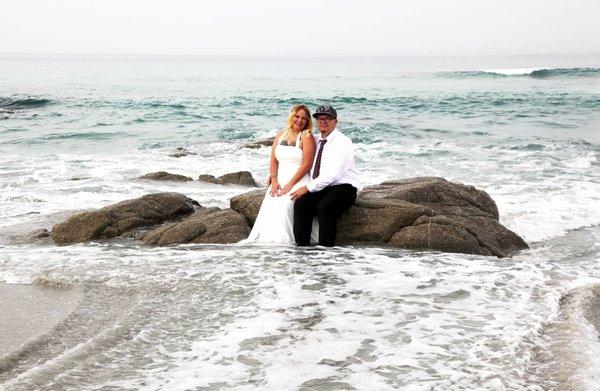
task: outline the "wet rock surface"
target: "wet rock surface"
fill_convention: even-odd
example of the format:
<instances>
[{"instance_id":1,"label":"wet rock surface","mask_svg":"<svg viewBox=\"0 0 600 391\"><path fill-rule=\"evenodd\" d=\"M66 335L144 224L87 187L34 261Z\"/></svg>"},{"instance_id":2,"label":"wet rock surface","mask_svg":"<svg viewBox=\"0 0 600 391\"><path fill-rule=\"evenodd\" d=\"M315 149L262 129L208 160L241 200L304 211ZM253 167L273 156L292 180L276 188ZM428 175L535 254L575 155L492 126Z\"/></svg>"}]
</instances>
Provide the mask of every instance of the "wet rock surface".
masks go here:
<instances>
[{"instance_id":1,"label":"wet rock surface","mask_svg":"<svg viewBox=\"0 0 600 391\"><path fill-rule=\"evenodd\" d=\"M52 236L55 242L59 244L66 244L82 242L98 239L107 239L120 236L134 229L156 225L171 220L178 219L194 212L197 202L181 194L175 193L156 193L134 199L128 200L93 211L78 213L70 217L67 221L53 225Z\"/></svg>"},{"instance_id":2,"label":"wet rock surface","mask_svg":"<svg viewBox=\"0 0 600 391\"><path fill-rule=\"evenodd\" d=\"M199 176L198 180L211 183L224 185L229 184L233 184L246 186L253 187L257 187L259 186L255 181L250 172L246 171L240 171L238 172L229 173L218 177L212 176L214 175L203 174Z\"/></svg>"},{"instance_id":3,"label":"wet rock surface","mask_svg":"<svg viewBox=\"0 0 600 391\"><path fill-rule=\"evenodd\" d=\"M148 180L165 181L180 181L178 182L192 181L193 179L189 177L182 175L169 173L164 171L149 173L139 177L138 179Z\"/></svg>"}]
</instances>

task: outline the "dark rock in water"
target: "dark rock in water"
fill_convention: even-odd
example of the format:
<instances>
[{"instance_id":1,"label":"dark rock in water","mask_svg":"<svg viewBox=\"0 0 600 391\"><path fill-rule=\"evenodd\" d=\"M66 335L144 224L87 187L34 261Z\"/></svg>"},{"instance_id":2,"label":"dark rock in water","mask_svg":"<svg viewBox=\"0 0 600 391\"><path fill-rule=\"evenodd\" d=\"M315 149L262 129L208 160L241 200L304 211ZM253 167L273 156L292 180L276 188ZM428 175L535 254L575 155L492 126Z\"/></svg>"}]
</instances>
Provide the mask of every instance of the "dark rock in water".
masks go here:
<instances>
[{"instance_id":1,"label":"dark rock in water","mask_svg":"<svg viewBox=\"0 0 600 391\"><path fill-rule=\"evenodd\" d=\"M220 184L219 180L215 177L216 176L206 174L202 174L201 176L200 174L198 180L200 181L217 184Z\"/></svg>"},{"instance_id":2,"label":"dark rock in water","mask_svg":"<svg viewBox=\"0 0 600 391\"><path fill-rule=\"evenodd\" d=\"M259 185L255 181L252 176L250 172L246 171L238 171L240 172L229 173L221 176L217 178L211 175L204 174L200 175L198 179L201 181L218 184L234 184L253 187L258 187Z\"/></svg>"},{"instance_id":3,"label":"dark rock in water","mask_svg":"<svg viewBox=\"0 0 600 391\"><path fill-rule=\"evenodd\" d=\"M356 203L341 218L338 224L337 244L388 244L396 247L498 256L503 257L528 247L522 238L499 223L497 206L488 194L471 186L450 182L441 178L426 177L387 182L365 188L359 193ZM231 208L243 214L253 225L265 191L254 191L232 198L230 202Z\"/></svg>"},{"instance_id":4,"label":"dark rock in water","mask_svg":"<svg viewBox=\"0 0 600 391\"><path fill-rule=\"evenodd\" d=\"M250 172L246 171L242 171L238 172L230 173L218 177L219 182L223 184L237 184L254 187L258 187L258 185L253 178Z\"/></svg>"},{"instance_id":5,"label":"dark rock in water","mask_svg":"<svg viewBox=\"0 0 600 391\"><path fill-rule=\"evenodd\" d=\"M33 239L38 239L48 237L50 236L50 232L46 229L45 228L41 228L30 232L26 234L27 237Z\"/></svg>"},{"instance_id":6,"label":"dark rock in water","mask_svg":"<svg viewBox=\"0 0 600 391\"><path fill-rule=\"evenodd\" d=\"M192 181L193 179L189 177L177 174L174 174L163 171L146 174L138 178L139 179L151 180L162 181L181 181L179 182L188 181Z\"/></svg>"},{"instance_id":7,"label":"dark rock in water","mask_svg":"<svg viewBox=\"0 0 600 391\"><path fill-rule=\"evenodd\" d=\"M274 137L270 137L272 138L262 139L258 140L244 144L242 147L245 148L257 149L263 147L267 147L272 146L274 139Z\"/></svg>"},{"instance_id":8,"label":"dark rock in water","mask_svg":"<svg viewBox=\"0 0 600 391\"><path fill-rule=\"evenodd\" d=\"M169 153L168 156L177 158L187 156L193 155L197 155L197 153L193 152L190 151L183 147L177 147L174 152Z\"/></svg>"},{"instance_id":9,"label":"dark rock in water","mask_svg":"<svg viewBox=\"0 0 600 391\"><path fill-rule=\"evenodd\" d=\"M115 237L137 228L153 226L170 220L174 220L193 213L199 204L195 201L181 194L173 193L159 193L147 195L136 199L124 201L95 211L79 213L72 216L65 222L54 225L52 232L52 237L57 244L66 244L89 241L96 239L106 239Z\"/></svg>"},{"instance_id":10,"label":"dark rock in water","mask_svg":"<svg viewBox=\"0 0 600 391\"><path fill-rule=\"evenodd\" d=\"M147 233L141 238L144 243L152 245L166 245L182 243L217 243L222 244L235 243L247 237L250 231L250 229L244 216L230 209L210 208L199 208L195 213L181 221L167 224Z\"/></svg>"},{"instance_id":11,"label":"dark rock in water","mask_svg":"<svg viewBox=\"0 0 600 391\"><path fill-rule=\"evenodd\" d=\"M22 244L43 241L45 239L50 237L50 233L46 228L41 228L26 233L15 238L10 241L11 244Z\"/></svg>"}]
</instances>

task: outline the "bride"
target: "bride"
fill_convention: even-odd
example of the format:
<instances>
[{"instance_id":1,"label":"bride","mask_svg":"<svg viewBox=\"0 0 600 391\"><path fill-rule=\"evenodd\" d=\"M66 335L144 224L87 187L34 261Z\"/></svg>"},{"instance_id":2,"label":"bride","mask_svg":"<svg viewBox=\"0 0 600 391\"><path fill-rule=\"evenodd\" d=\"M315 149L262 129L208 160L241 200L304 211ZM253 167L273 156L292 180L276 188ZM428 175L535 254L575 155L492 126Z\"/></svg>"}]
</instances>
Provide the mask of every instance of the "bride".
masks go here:
<instances>
[{"instance_id":1,"label":"bride","mask_svg":"<svg viewBox=\"0 0 600 391\"><path fill-rule=\"evenodd\" d=\"M313 162L316 146L312 133L312 122L309 109L303 105L297 105L292 108L288 117L286 128L276 134L272 147L270 161L270 185L265 195L259 212L249 237L240 243L252 242L280 244L294 244L293 224L294 202L289 195L292 191L303 186L310 180L309 172Z\"/></svg>"}]
</instances>

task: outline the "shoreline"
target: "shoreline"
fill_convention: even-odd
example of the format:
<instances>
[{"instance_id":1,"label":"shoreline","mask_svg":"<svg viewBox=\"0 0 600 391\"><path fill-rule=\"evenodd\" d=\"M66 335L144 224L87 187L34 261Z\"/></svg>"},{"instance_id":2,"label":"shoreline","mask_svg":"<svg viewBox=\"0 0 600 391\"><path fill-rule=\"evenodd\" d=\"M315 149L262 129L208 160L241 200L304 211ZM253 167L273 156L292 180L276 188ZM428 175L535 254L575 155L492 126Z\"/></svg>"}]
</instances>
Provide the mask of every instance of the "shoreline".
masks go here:
<instances>
[{"instance_id":1,"label":"shoreline","mask_svg":"<svg viewBox=\"0 0 600 391\"><path fill-rule=\"evenodd\" d=\"M76 288L55 288L36 285L8 284L0 281L0 311L3 315L0 321L0 360L17 352L27 344L48 334L57 325L64 320L75 310L82 300L83 296L83 290Z\"/></svg>"}]
</instances>

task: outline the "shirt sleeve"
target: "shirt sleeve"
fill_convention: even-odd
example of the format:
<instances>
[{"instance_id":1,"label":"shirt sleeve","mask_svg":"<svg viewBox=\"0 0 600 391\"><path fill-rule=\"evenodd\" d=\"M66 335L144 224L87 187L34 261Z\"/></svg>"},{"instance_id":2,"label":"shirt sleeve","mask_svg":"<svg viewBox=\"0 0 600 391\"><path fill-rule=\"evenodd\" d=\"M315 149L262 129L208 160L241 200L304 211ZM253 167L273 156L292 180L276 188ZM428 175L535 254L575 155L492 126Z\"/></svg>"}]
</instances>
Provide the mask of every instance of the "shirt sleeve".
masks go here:
<instances>
[{"instance_id":1,"label":"shirt sleeve","mask_svg":"<svg viewBox=\"0 0 600 391\"><path fill-rule=\"evenodd\" d=\"M325 145L324 153L329 154L325 164L321 167L319 176L316 178L311 180L306 186L310 192L315 192L319 191L341 179L351 166L354 158L354 149L352 144L349 140L345 140L338 146L336 146L335 150L326 151L327 145Z\"/></svg>"}]
</instances>

